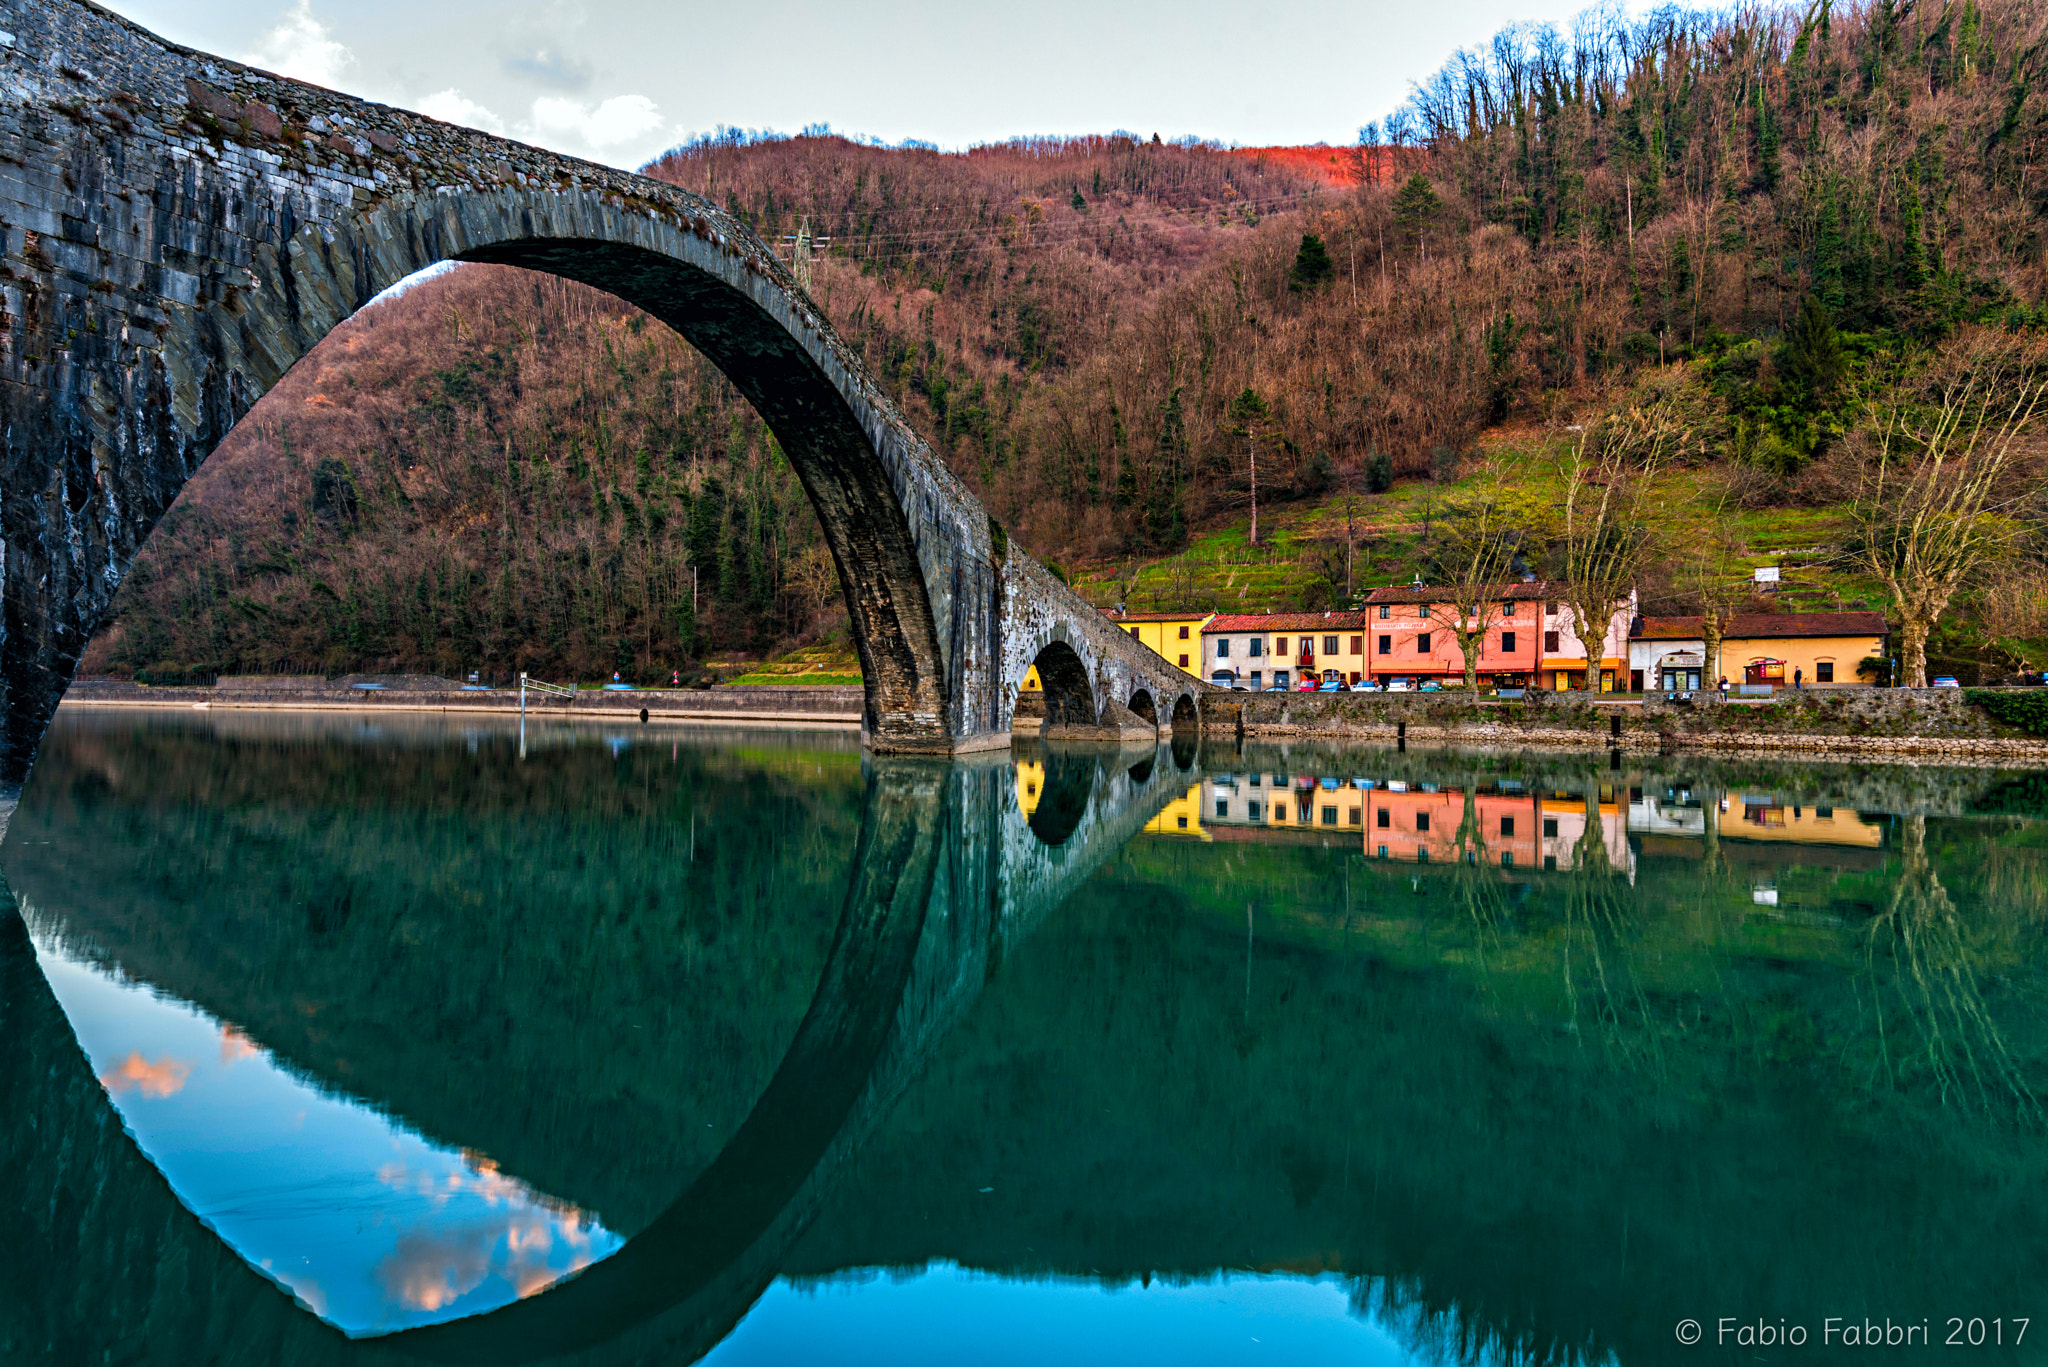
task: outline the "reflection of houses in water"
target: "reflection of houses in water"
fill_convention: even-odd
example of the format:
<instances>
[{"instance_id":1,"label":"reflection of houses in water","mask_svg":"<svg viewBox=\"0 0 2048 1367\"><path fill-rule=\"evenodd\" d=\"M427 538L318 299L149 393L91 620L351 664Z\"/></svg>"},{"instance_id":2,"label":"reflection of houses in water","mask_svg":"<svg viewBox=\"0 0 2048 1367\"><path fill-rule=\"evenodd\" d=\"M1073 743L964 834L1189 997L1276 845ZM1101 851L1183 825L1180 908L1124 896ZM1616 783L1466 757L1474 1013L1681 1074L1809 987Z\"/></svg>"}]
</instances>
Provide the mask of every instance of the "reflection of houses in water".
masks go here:
<instances>
[{"instance_id":1,"label":"reflection of houses in water","mask_svg":"<svg viewBox=\"0 0 2048 1367\"><path fill-rule=\"evenodd\" d=\"M1628 829L1640 852L1650 857L1697 859L1707 857L1711 841L1718 842L1719 857L1726 862L1765 870L1800 864L1838 868L1882 866L1886 819L1868 818L1852 808L1789 801L1768 790L1734 790L1708 795L1681 788L1667 788L1661 792L1637 790L1629 808ZM1775 905L1776 888L1766 881L1758 884L1755 900L1761 905Z\"/></svg>"},{"instance_id":2,"label":"reflection of houses in water","mask_svg":"<svg viewBox=\"0 0 2048 1367\"><path fill-rule=\"evenodd\" d=\"M1045 777L1045 767L1042 763L1020 760L1015 763L1018 806L1023 816L1028 820L1035 813L1043 792Z\"/></svg>"},{"instance_id":3,"label":"reflection of houses in water","mask_svg":"<svg viewBox=\"0 0 2048 1367\"><path fill-rule=\"evenodd\" d=\"M1719 798L1720 838L1850 846L1873 849L1883 845L1883 825L1867 820L1853 809L1785 802L1768 792L1731 791Z\"/></svg>"},{"instance_id":4,"label":"reflection of houses in water","mask_svg":"<svg viewBox=\"0 0 2048 1367\"><path fill-rule=\"evenodd\" d=\"M1201 784L1200 812L1214 839L1324 837L1322 844L1356 844L1368 858L1413 863L1481 862L1509 870L1567 871L1577 865L1590 830L1611 867L1625 871L1634 867L1625 817L1615 788L1602 785L1591 816L1585 796L1566 793L1537 794L1510 782L1467 789L1406 781L1261 772L1212 776Z\"/></svg>"},{"instance_id":5,"label":"reflection of houses in water","mask_svg":"<svg viewBox=\"0 0 2048 1367\"><path fill-rule=\"evenodd\" d=\"M1201 818L1203 791L1202 784L1192 786L1181 796L1168 803L1142 830L1147 834L1198 838L1207 842L1213 838L1203 827Z\"/></svg>"}]
</instances>

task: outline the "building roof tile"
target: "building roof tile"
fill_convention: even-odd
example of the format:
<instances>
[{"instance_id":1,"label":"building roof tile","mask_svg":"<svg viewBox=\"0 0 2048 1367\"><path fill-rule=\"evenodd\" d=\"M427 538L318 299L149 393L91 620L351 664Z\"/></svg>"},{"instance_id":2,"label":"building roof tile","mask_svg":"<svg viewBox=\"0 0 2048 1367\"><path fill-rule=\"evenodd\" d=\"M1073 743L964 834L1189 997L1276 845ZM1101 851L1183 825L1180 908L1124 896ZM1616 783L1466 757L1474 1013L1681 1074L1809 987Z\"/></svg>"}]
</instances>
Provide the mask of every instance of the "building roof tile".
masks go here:
<instances>
[{"instance_id":1,"label":"building roof tile","mask_svg":"<svg viewBox=\"0 0 2048 1367\"><path fill-rule=\"evenodd\" d=\"M1889 629L1884 614L1872 611L1773 613L1746 613L1730 616L1722 635L1727 639L1834 637L1886 635Z\"/></svg>"},{"instance_id":2,"label":"building roof tile","mask_svg":"<svg viewBox=\"0 0 2048 1367\"><path fill-rule=\"evenodd\" d=\"M1444 602L1452 591L1451 587L1439 585L1418 589L1407 586L1390 586L1373 590L1366 597L1367 605ZM1488 592L1493 599L1522 601L1552 599L1560 596L1560 586L1550 582L1539 580L1498 584Z\"/></svg>"},{"instance_id":3,"label":"building roof tile","mask_svg":"<svg viewBox=\"0 0 2048 1367\"><path fill-rule=\"evenodd\" d=\"M1722 634L1724 639L1787 639L1885 635L1889 631L1884 614L1872 611L1843 612L1736 613L1727 619ZM1697 616L1639 617L1632 626L1630 634L1632 640L1686 640L1703 638L1704 618Z\"/></svg>"},{"instance_id":4,"label":"building roof tile","mask_svg":"<svg viewBox=\"0 0 2048 1367\"><path fill-rule=\"evenodd\" d=\"M1363 630L1368 620L1367 613L1351 611L1332 611L1319 613L1230 614L1217 616L1203 627L1203 634L1239 634L1261 632L1313 632L1323 630Z\"/></svg>"}]
</instances>

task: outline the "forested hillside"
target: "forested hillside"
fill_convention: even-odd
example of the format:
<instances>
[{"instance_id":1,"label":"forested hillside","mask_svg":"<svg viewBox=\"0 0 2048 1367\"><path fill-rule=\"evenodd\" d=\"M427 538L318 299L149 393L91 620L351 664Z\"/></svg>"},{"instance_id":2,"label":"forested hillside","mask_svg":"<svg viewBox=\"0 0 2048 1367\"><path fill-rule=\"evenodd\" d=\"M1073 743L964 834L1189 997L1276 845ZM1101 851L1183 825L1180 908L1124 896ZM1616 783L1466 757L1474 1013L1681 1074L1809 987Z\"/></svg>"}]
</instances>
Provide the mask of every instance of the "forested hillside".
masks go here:
<instances>
[{"instance_id":1,"label":"forested hillside","mask_svg":"<svg viewBox=\"0 0 2048 1367\"><path fill-rule=\"evenodd\" d=\"M1564 429L1654 388L1686 406L1682 460L1723 471L1749 506L1809 506L1845 497L1841 457L1878 379L1909 351L1970 328L2029 329L2042 321L2044 178L2031 165L2048 131L2048 16L2016 1L1820 4L1588 20L1569 32L1515 29L1457 56L1354 148L1289 157L1127 138L1017 142L955 154L866 146L822 132L790 139L712 138L675 150L647 170L740 212L772 243L810 237L814 294L924 432L1028 548L1061 561L1167 553L1197 528L1246 517L1255 494L1263 505L1455 475L1491 430ZM389 659L575 672L666 668L706 649L767 649L825 626L833 594L799 490L757 422L685 348L622 309L563 286L466 267L371 312L293 374L211 464L127 591L120 634L95 646L97 665ZM700 587L694 619L679 609L692 571Z\"/></svg>"}]
</instances>

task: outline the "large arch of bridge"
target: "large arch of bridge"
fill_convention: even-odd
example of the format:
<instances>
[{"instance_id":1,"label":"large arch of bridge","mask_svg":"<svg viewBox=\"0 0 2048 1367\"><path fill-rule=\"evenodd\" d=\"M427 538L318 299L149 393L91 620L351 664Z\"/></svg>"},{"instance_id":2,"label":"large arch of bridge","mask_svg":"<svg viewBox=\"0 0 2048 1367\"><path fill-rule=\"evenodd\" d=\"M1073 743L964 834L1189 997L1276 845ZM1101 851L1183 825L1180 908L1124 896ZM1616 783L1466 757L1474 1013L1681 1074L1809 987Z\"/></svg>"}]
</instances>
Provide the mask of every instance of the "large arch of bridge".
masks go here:
<instances>
[{"instance_id":1,"label":"large arch of bridge","mask_svg":"<svg viewBox=\"0 0 2048 1367\"><path fill-rule=\"evenodd\" d=\"M238 269L230 304L171 309L154 372L135 373L105 431L84 435L60 414L14 411L14 439L49 443L61 472L81 439L114 454L103 511L88 512L107 527L71 564L55 556L39 575L7 575L8 619L43 630L8 630L0 640L0 673L7 685L4 778L18 782L132 556L192 473L285 372L349 315L407 276L442 262L492 262L543 271L605 290L665 322L720 368L771 428L814 505L838 569L866 682L866 737L877 750L949 752L959 736L994 730L992 698L981 710L950 675L955 665L994 656L1001 591L985 513L895 412L821 314L755 238L695 197L676 192L670 204L627 205L614 196L560 189L510 188L406 195L302 228Z\"/></svg>"}]
</instances>

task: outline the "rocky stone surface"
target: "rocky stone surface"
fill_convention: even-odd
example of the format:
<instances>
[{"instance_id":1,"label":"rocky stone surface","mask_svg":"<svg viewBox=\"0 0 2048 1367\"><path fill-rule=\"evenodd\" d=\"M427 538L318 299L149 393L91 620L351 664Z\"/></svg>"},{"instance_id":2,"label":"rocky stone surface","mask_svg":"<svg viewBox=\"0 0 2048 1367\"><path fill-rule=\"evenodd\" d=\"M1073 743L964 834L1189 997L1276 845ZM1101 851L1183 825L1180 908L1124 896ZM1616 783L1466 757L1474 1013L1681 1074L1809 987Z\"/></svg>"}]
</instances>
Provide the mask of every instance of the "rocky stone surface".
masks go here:
<instances>
[{"instance_id":1,"label":"rocky stone surface","mask_svg":"<svg viewBox=\"0 0 2048 1367\"><path fill-rule=\"evenodd\" d=\"M1022 553L912 430L772 252L744 226L701 198L661 183L335 93L171 44L83 0L0 0L0 418L6 447L0 496L0 778L18 782L85 646L143 540L186 480L257 400L340 320L407 275L443 261L499 262L548 271L610 291L667 322L713 360L760 411L806 484L840 567L867 684L865 734L877 750L943 753L1007 745L1017 688L1038 652L1057 638L1082 666L1065 705L1093 722L1144 697L1198 709L1200 686L1116 629Z\"/></svg>"}]
</instances>

